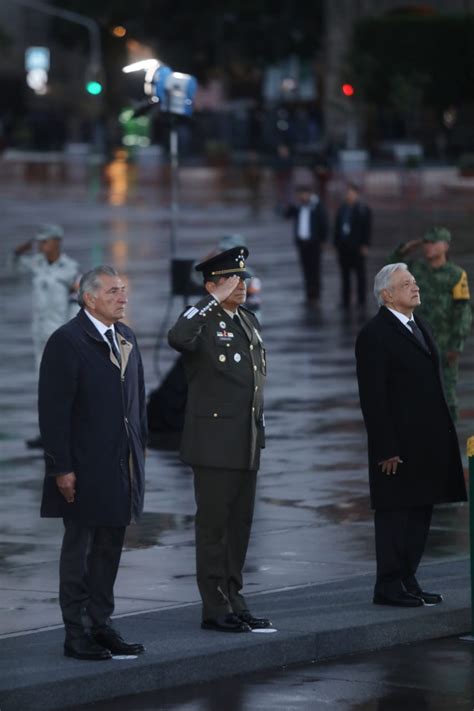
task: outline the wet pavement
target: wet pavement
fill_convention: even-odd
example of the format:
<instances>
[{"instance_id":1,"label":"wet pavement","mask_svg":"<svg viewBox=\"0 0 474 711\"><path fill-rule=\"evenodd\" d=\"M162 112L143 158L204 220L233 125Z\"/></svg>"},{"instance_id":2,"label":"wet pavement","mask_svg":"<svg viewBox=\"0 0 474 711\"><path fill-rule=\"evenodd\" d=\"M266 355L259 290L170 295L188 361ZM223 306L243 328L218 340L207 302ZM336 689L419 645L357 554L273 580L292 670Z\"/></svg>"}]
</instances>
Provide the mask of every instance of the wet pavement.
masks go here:
<instances>
[{"instance_id":1,"label":"wet pavement","mask_svg":"<svg viewBox=\"0 0 474 711\"><path fill-rule=\"evenodd\" d=\"M353 343L365 315L343 316L338 309L338 271L334 253L329 249L324 255L323 297L320 312L308 311L304 305L290 225L277 218L267 203L256 220L239 198L190 182L183 186L178 255L199 258L209 252L223 233L241 233L246 237L251 254L250 263L263 281L263 325L270 363L266 399L267 447L262 459L253 532L245 572L246 592L260 594L301 586L342 581L374 572L372 516L368 505L365 433L359 409L354 369ZM36 434L36 379L29 328L30 294L28 280L13 276L3 264L13 246L30 237L38 222L59 222L66 228L65 250L80 262L84 271L101 262L112 263L125 273L130 285L128 321L136 332L144 358L148 393L157 386L156 339L163 327L169 298L169 213L164 196L152 187L135 194L128 204L117 206L91 200L90 194L67 187L42 188L14 185L2 186L0 265L2 352L0 378L0 638L60 625L57 594L61 522L39 519L38 512L43 467L40 454L26 449L24 440ZM150 450L147 462L147 495L143 520L129 529L116 588L117 615L169 609L199 601L194 579L193 492L190 472L172 451ZM472 251L474 208L470 196L451 196L432 186L433 193L414 200L382 195L370 199L375 211L374 245L369 260L369 274L376 273L394 242L419 236L430 224L445 224L455 232L453 252L474 285L474 255ZM440 506L435 513L424 563L459 560L468 554L468 506ZM459 434L463 453L466 438L474 433L474 342L471 337L461 361ZM159 351L159 371L164 374L174 361L174 354L165 344ZM171 305L171 322L179 313L183 302L177 297Z\"/></svg>"},{"instance_id":2,"label":"wet pavement","mask_svg":"<svg viewBox=\"0 0 474 711\"><path fill-rule=\"evenodd\" d=\"M76 707L77 711L247 711L322 711L326 709L341 711L470 711L474 708L474 644L454 637L417 644L398 646L388 650L346 657L342 660L281 668L268 673L251 674L204 684L146 694Z\"/></svg>"}]
</instances>

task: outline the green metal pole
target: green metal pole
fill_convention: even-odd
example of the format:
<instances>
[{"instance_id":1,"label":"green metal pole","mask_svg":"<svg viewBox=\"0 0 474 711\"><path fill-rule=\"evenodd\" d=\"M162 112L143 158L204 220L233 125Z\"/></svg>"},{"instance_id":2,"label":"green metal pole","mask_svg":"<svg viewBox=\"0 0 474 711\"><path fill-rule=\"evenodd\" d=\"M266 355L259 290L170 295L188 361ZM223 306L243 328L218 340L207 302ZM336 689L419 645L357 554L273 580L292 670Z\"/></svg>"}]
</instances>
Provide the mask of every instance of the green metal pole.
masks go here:
<instances>
[{"instance_id":1,"label":"green metal pole","mask_svg":"<svg viewBox=\"0 0 474 711\"><path fill-rule=\"evenodd\" d=\"M474 638L474 504L472 498L474 490L474 435L467 439L467 453L469 465L469 499L470 503L469 514L470 542L470 557L471 579L471 633Z\"/></svg>"}]
</instances>

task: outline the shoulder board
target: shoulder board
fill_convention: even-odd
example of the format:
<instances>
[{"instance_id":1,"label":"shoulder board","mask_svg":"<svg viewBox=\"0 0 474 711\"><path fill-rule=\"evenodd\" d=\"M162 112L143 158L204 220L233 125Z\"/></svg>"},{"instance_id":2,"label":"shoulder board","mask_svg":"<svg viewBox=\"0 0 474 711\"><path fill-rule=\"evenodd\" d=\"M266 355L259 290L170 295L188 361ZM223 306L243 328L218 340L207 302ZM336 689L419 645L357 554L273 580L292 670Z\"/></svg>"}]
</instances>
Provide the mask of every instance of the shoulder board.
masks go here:
<instances>
[{"instance_id":1,"label":"shoulder board","mask_svg":"<svg viewBox=\"0 0 474 711\"><path fill-rule=\"evenodd\" d=\"M470 295L468 281L466 272L463 270L461 270L461 274L458 280L452 290L452 296L453 300L458 301L467 301L470 299Z\"/></svg>"}]
</instances>

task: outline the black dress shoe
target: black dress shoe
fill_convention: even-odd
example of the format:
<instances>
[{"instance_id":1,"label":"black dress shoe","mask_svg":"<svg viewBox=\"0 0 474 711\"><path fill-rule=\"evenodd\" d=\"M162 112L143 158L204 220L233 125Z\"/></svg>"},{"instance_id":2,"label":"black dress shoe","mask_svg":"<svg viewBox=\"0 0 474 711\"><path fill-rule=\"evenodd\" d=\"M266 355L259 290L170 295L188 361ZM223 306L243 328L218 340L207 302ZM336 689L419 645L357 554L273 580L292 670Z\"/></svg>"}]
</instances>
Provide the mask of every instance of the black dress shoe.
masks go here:
<instances>
[{"instance_id":1,"label":"black dress shoe","mask_svg":"<svg viewBox=\"0 0 474 711\"><path fill-rule=\"evenodd\" d=\"M273 627L272 623L269 619L265 618L256 618L247 610L237 614L237 616L240 620L248 625L252 629L265 629Z\"/></svg>"},{"instance_id":2,"label":"black dress shoe","mask_svg":"<svg viewBox=\"0 0 474 711\"><path fill-rule=\"evenodd\" d=\"M432 593L419 589L411 591L410 592L420 598L421 598L425 606L433 606L439 604L444 600L441 594Z\"/></svg>"},{"instance_id":3,"label":"black dress shoe","mask_svg":"<svg viewBox=\"0 0 474 711\"><path fill-rule=\"evenodd\" d=\"M224 616L217 618L208 618L202 621L201 626L202 629L225 632L242 633L251 631L251 627L247 623L242 621L238 616L232 613L229 613Z\"/></svg>"},{"instance_id":4,"label":"black dress shoe","mask_svg":"<svg viewBox=\"0 0 474 711\"><path fill-rule=\"evenodd\" d=\"M408 592L401 592L391 595L384 595L377 593L374 594L373 601L374 604L402 607L411 608L424 606L423 600L418 596Z\"/></svg>"},{"instance_id":5,"label":"black dress shoe","mask_svg":"<svg viewBox=\"0 0 474 711\"><path fill-rule=\"evenodd\" d=\"M66 640L64 647L64 655L70 657L82 660L107 660L112 658L111 652L86 635L82 637Z\"/></svg>"},{"instance_id":6,"label":"black dress shoe","mask_svg":"<svg viewBox=\"0 0 474 711\"><path fill-rule=\"evenodd\" d=\"M136 655L141 654L145 651L145 647L139 643L129 643L125 642L119 633L111 627L107 627L102 629L92 631L92 637L98 644L110 651L111 655Z\"/></svg>"}]
</instances>

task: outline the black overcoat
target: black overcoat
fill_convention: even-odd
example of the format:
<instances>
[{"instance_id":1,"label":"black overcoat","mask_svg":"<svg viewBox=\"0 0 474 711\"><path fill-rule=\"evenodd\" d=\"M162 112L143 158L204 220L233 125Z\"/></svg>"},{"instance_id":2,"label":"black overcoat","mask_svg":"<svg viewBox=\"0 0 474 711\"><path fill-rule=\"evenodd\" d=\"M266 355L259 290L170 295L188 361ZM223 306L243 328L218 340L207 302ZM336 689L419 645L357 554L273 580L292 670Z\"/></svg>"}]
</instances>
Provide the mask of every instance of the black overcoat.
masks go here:
<instances>
[{"instance_id":1,"label":"black overcoat","mask_svg":"<svg viewBox=\"0 0 474 711\"><path fill-rule=\"evenodd\" d=\"M125 526L140 515L143 508L144 484L144 455L147 437L145 392L142 362L134 334L124 323L116 323L115 328L122 355L122 370L118 367L109 347L86 314L81 310L76 317L53 333L45 348L40 369L39 392L39 415L41 435L44 443L46 468L41 509L42 517L68 517L90 526ZM75 503L67 504L57 488L55 476L73 471L77 478Z\"/></svg>"},{"instance_id":2,"label":"black overcoat","mask_svg":"<svg viewBox=\"0 0 474 711\"><path fill-rule=\"evenodd\" d=\"M182 353L188 384L188 393L184 426L180 451L183 461L196 467L255 470L259 469L260 451L264 444L263 388L266 372L266 357L258 320L248 309L238 308L245 333L240 332L229 316L212 296L208 296L184 312L170 331L168 338L171 346Z\"/></svg>"},{"instance_id":3,"label":"black overcoat","mask_svg":"<svg viewBox=\"0 0 474 711\"><path fill-rule=\"evenodd\" d=\"M457 436L443 392L438 352L428 328L421 319L415 318L426 339L429 351L424 348L410 331L386 307L381 307L377 315L364 326L356 341L357 372L360 400L368 437L370 494L373 509L392 509L466 500L466 492ZM403 461L395 475L388 476L382 473L379 462L398 455Z\"/></svg>"}]
</instances>

